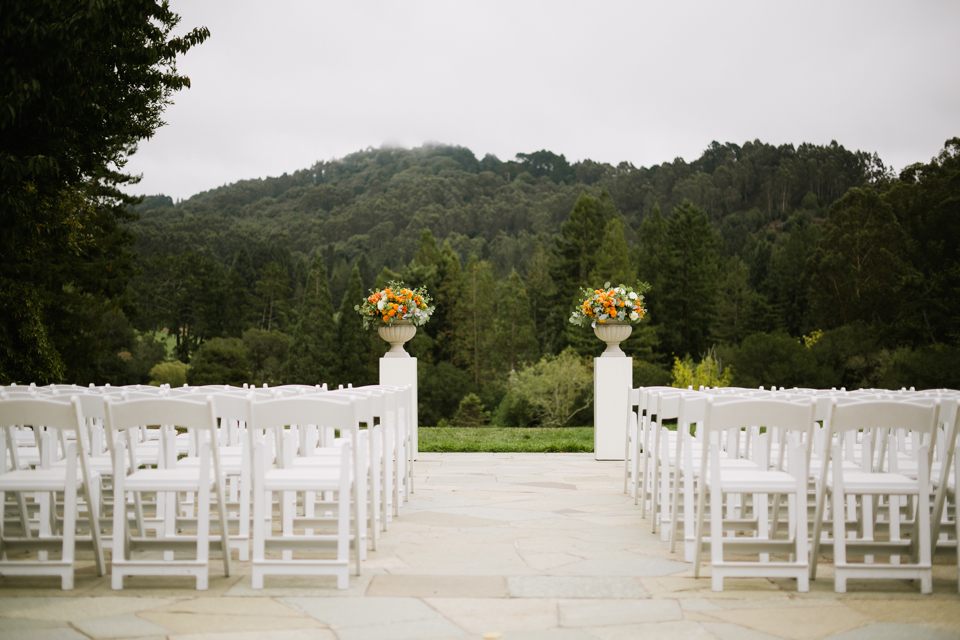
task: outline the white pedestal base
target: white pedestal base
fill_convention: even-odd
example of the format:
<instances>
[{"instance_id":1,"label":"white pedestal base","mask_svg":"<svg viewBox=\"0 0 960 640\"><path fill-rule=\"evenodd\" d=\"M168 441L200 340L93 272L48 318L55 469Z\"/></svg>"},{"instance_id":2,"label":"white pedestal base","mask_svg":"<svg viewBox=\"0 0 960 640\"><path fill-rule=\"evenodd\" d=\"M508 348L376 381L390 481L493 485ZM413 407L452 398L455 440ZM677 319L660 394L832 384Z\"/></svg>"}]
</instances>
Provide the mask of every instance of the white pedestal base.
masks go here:
<instances>
[{"instance_id":1,"label":"white pedestal base","mask_svg":"<svg viewBox=\"0 0 960 640\"><path fill-rule=\"evenodd\" d=\"M628 392L632 385L632 357L598 357L594 359L595 371L594 417L595 421L595 460L623 460L626 429Z\"/></svg>"},{"instance_id":2,"label":"white pedestal base","mask_svg":"<svg viewBox=\"0 0 960 640\"><path fill-rule=\"evenodd\" d=\"M417 378L418 370L417 366L418 360L414 357L399 358L395 357L387 358L380 358L379 373L379 384L400 387L412 385L412 401L413 405L412 430L413 453L415 458L418 451L418 409Z\"/></svg>"}]
</instances>

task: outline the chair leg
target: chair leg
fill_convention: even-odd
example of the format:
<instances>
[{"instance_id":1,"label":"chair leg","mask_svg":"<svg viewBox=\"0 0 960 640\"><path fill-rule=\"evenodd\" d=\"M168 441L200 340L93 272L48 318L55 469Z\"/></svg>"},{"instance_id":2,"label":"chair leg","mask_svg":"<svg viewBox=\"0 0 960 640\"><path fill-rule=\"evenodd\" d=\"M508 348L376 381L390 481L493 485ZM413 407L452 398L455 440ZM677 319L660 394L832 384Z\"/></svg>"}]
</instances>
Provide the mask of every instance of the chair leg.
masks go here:
<instances>
[{"instance_id":1,"label":"chair leg","mask_svg":"<svg viewBox=\"0 0 960 640\"><path fill-rule=\"evenodd\" d=\"M723 590L723 580L722 573L718 570L723 561L723 537L722 522L723 496L719 482L714 482L710 488L711 514L711 537L710 541L712 570L711 583L712 590L718 592Z\"/></svg>"},{"instance_id":2,"label":"chair leg","mask_svg":"<svg viewBox=\"0 0 960 640\"><path fill-rule=\"evenodd\" d=\"M842 479L842 464L839 445L834 445L833 461L834 465L833 474L834 481L833 494L833 506L834 516L833 533L835 576L835 593L846 593L846 577L845 573L846 557L845 497Z\"/></svg>"},{"instance_id":3,"label":"chair leg","mask_svg":"<svg viewBox=\"0 0 960 640\"><path fill-rule=\"evenodd\" d=\"M75 542L77 507L77 456L75 443L71 443L67 449L66 483L64 493L63 537L62 544L62 559L64 563L70 563L69 570L61 576L61 590L72 590L74 585L74 568Z\"/></svg>"},{"instance_id":4,"label":"chair leg","mask_svg":"<svg viewBox=\"0 0 960 640\"><path fill-rule=\"evenodd\" d=\"M263 589L263 576L257 565L265 560L265 527L270 526L265 521L265 507L269 506L272 500L265 497L263 476L264 466L264 457L263 446L262 442L257 442L254 448L252 477L253 481L253 547L252 554L253 558L252 589Z\"/></svg>"},{"instance_id":5,"label":"chair leg","mask_svg":"<svg viewBox=\"0 0 960 640\"><path fill-rule=\"evenodd\" d=\"M197 590L207 590L208 586L209 564L210 499L210 484L208 479L210 475L209 467L210 463L210 443L204 442L200 447L199 485L197 495L197 548L196 555L198 563L204 563L204 568L196 577Z\"/></svg>"},{"instance_id":6,"label":"chair leg","mask_svg":"<svg viewBox=\"0 0 960 640\"><path fill-rule=\"evenodd\" d=\"M125 452L123 445L119 443L115 453L115 460L113 480L113 498L114 502L113 513L112 558L111 589L116 590L123 590L123 582L122 563L127 559L128 549L128 521L126 515L126 498L124 490L125 482L125 472L123 463Z\"/></svg>"}]
</instances>

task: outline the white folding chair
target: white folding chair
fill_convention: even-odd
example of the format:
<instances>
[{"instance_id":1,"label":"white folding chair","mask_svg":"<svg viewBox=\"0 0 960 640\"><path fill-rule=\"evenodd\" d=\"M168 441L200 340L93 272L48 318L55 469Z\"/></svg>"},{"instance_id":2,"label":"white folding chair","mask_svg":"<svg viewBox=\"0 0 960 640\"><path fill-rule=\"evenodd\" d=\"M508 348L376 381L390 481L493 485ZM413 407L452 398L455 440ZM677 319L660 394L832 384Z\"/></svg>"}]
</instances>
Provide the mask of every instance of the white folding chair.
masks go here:
<instances>
[{"instance_id":1,"label":"white folding chair","mask_svg":"<svg viewBox=\"0 0 960 640\"><path fill-rule=\"evenodd\" d=\"M695 576L699 577L707 495L710 501L710 550L713 591L723 591L723 579L730 577L781 577L796 579L800 593L809 590L808 529L807 525L808 445L813 431L814 405L811 399L800 401L742 398L720 403L707 396L704 424L704 437L707 450L702 457L697 515ZM720 461L720 432L756 426L783 431L789 444L789 458L776 463L764 459L767 449L763 443L757 446L758 458L754 469L724 467ZM749 537L724 536L724 520L731 512L724 510L723 494L738 494L752 497L752 507L756 523L755 536ZM777 539L776 518L780 496L788 496L788 536L786 540ZM724 556L724 548L740 554L758 554L759 561L728 561ZM786 554L787 560L770 561L769 554ZM772 515L768 506L770 494L774 495Z\"/></svg>"},{"instance_id":2,"label":"white folding chair","mask_svg":"<svg viewBox=\"0 0 960 640\"><path fill-rule=\"evenodd\" d=\"M362 499L358 495L353 448L357 445L358 422L353 400L324 394L263 400L249 400L249 437L253 451L253 532L252 587L262 590L265 575L336 575L338 589L347 589L349 582L349 551L351 539L356 543L356 574L360 575L362 538L360 531L363 517L358 507ZM272 493L295 494L335 492L335 533L295 535L293 514L287 511L296 504L282 498L282 536L270 536ZM283 434L287 425L330 425L354 436L336 449L332 458L327 457L326 462L302 466L293 466L293 455L297 445L295 433ZM315 551L332 542L335 548L334 558L293 558L294 552ZM300 524L311 529L328 525L332 518L326 516L309 518L305 516L298 518ZM276 449L276 469L269 465L272 443L280 441ZM283 558L267 558L267 550L282 551ZM356 524L354 536L350 534L351 519Z\"/></svg>"},{"instance_id":3,"label":"white folding chair","mask_svg":"<svg viewBox=\"0 0 960 640\"><path fill-rule=\"evenodd\" d=\"M21 537L8 536L4 519L0 517L0 575L25 575L60 576L62 590L72 589L74 582L75 551L78 545L93 549L98 575L106 573L101 541L95 486L96 479L89 470L86 440L83 430L83 417L79 401L75 397L68 403L46 399L0 399L0 424L6 432L14 425L30 425L35 429L48 428L41 439L41 468L22 469L6 467L8 438L0 438L0 507L5 509L7 492L17 493L21 513ZM26 492L37 492L44 495L51 508L42 518L38 535L32 535L23 497ZM78 491L83 493L90 532L89 538L77 538ZM55 436L62 431L74 435L64 448L64 465L52 465L55 450L64 443ZM38 560L11 560L6 556L10 551L39 551ZM55 495L63 492L63 512L62 525L57 527ZM50 560L45 554L60 549L61 560Z\"/></svg>"},{"instance_id":4,"label":"white folding chair","mask_svg":"<svg viewBox=\"0 0 960 640\"><path fill-rule=\"evenodd\" d=\"M958 572L958 592L960 592L960 504L958 504L958 487L960 487L960 466L956 459L956 443L960 433L960 393L944 397L941 403L940 420L945 426L943 430L943 444L939 472L936 476L936 490L931 527L931 540L933 555L947 553L956 557ZM941 530L952 528L953 539L941 536ZM948 514L951 504L953 517L951 522Z\"/></svg>"},{"instance_id":5,"label":"white folding chair","mask_svg":"<svg viewBox=\"0 0 960 640\"><path fill-rule=\"evenodd\" d=\"M209 397L200 402L195 399L155 398L119 401L112 397L107 397L105 425L112 434L114 501L112 573L112 589L122 589L124 576L195 576L198 591L207 589L210 546L215 544L222 553L225 576L231 573L230 553L227 538L226 508L213 399ZM142 524L138 523L138 537L132 535L124 506L126 492L137 494L156 492L158 509L165 493L177 497L184 492L197 494L197 535L177 534L176 520L180 510L179 505L163 511L163 521L156 538L146 538ZM132 433L149 423L162 425L167 428L167 441L172 440L173 427L183 427L201 442L199 453L200 463L192 467L170 465L167 458L159 468L142 468L137 458ZM211 491L217 500L219 530L218 539L211 544L210 527ZM166 553L165 559L134 557L134 552L162 550ZM169 559L173 553L195 549L195 557L187 560Z\"/></svg>"},{"instance_id":6,"label":"white folding chair","mask_svg":"<svg viewBox=\"0 0 960 640\"><path fill-rule=\"evenodd\" d=\"M846 404L834 403L828 429L829 455L825 457L823 477L817 499L818 513L831 498L835 592L844 593L848 579L918 579L923 593L932 592L932 568L930 506L930 465L931 445L937 426L940 407L939 399L874 400ZM914 451L917 473L913 478L898 472L896 452L888 449L884 455L882 446L889 434L895 435L902 431L912 432L918 446ZM840 442L846 434L855 434L862 430L865 436L860 468L851 470L843 461ZM887 498L889 540L875 540L877 500L881 495ZM848 541L847 536L851 531L846 522L848 496L859 497L854 530L858 535L857 539ZM812 577L816 574L817 554L821 545L821 521L814 525L814 555L810 570ZM912 501L912 522L901 522L901 505L908 506ZM866 555L866 563L849 563L848 552ZM871 564L874 555L890 556L890 564ZM911 539L901 538L902 529L911 529ZM912 562L901 563L902 555L909 555ZM911 499L905 505L901 499L905 496ZM838 441L833 443L832 434L837 434Z\"/></svg>"}]
</instances>

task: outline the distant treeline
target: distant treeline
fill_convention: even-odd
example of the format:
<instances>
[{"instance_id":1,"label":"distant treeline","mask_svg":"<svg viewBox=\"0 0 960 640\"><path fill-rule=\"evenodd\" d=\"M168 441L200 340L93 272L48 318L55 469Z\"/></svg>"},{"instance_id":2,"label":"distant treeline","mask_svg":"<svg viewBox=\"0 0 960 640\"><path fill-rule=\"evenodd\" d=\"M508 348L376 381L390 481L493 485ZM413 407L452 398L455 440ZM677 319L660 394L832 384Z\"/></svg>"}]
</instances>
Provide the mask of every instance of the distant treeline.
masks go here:
<instances>
[{"instance_id":1,"label":"distant treeline","mask_svg":"<svg viewBox=\"0 0 960 640\"><path fill-rule=\"evenodd\" d=\"M581 286L649 281L648 318L623 347L635 358L635 383L667 383L676 358L698 360L711 349L733 369L736 384L832 386L960 386L960 139L953 138L939 157L894 175L877 156L838 145L713 144L690 164L681 159L648 168L583 161L571 164L562 155L540 150L505 162L489 155L479 160L468 148L441 146L370 149L281 177L237 182L175 204L167 196L151 196L135 209L139 218L126 227L136 236L139 274L130 281L128 314L107 313L99 330L99 356L70 364L70 378L79 381L145 381L162 352L151 339L162 328L177 339L173 357L189 364L193 381L365 383L376 378L376 359L387 345L361 330L353 306L372 287L393 278L428 287L438 303L438 313L409 347L421 359L421 418L426 425L453 417L462 399L473 392L502 424L531 424L538 420L520 395L510 393L513 373L569 348L581 356L597 355L603 346L591 333L566 322Z\"/></svg>"}]
</instances>

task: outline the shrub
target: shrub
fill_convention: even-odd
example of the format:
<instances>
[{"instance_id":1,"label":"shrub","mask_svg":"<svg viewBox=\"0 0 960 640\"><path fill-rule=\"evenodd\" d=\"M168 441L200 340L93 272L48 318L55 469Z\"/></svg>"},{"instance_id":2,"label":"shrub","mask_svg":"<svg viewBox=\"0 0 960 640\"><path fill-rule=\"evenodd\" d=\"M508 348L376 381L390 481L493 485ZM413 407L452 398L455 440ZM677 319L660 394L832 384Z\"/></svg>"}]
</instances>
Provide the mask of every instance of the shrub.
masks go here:
<instances>
[{"instance_id":1,"label":"shrub","mask_svg":"<svg viewBox=\"0 0 960 640\"><path fill-rule=\"evenodd\" d=\"M543 427L560 427L567 426L573 417L591 406L593 377L592 370L572 348L567 348L558 356L545 356L537 363L522 370L518 375L512 391L519 398L528 403Z\"/></svg>"},{"instance_id":2,"label":"shrub","mask_svg":"<svg viewBox=\"0 0 960 640\"><path fill-rule=\"evenodd\" d=\"M237 386L241 386L251 378L247 358L247 353L241 340L234 338L214 338L203 343L194 355L192 365L187 373L187 382L193 386L198 386L210 384L227 384Z\"/></svg>"},{"instance_id":3,"label":"shrub","mask_svg":"<svg viewBox=\"0 0 960 640\"><path fill-rule=\"evenodd\" d=\"M733 369L729 365L721 370L722 364L712 347L702 358L701 362L695 365L689 355L683 361L678 358L674 358L674 366L671 373L671 386L685 389L692 386L693 390L702 387L726 387L731 385L733 378Z\"/></svg>"},{"instance_id":4,"label":"shrub","mask_svg":"<svg viewBox=\"0 0 960 640\"><path fill-rule=\"evenodd\" d=\"M490 412L484 410L484 405L480 398L475 393L470 393L463 398L453 419L453 423L458 427L476 428L485 425L488 421L490 416Z\"/></svg>"},{"instance_id":5,"label":"shrub","mask_svg":"<svg viewBox=\"0 0 960 640\"><path fill-rule=\"evenodd\" d=\"M735 383L745 387L769 386L799 387L816 386L819 378L816 360L810 349L806 348L799 340L784 333L757 333L746 338L734 352Z\"/></svg>"},{"instance_id":6,"label":"shrub","mask_svg":"<svg viewBox=\"0 0 960 640\"><path fill-rule=\"evenodd\" d=\"M670 384L671 380L671 372L662 367L647 361L634 359L633 366L633 383L635 387L660 386L665 386Z\"/></svg>"},{"instance_id":7,"label":"shrub","mask_svg":"<svg viewBox=\"0 0 960 640\"><path fill-rule=\"evenodd\" d=\"M150 385L159 386L166 384L172 387L181 387L186 383L189 365L179 361L163 362L152 367L149 373L150 379Z\"/></svg>"}]
</instances>

